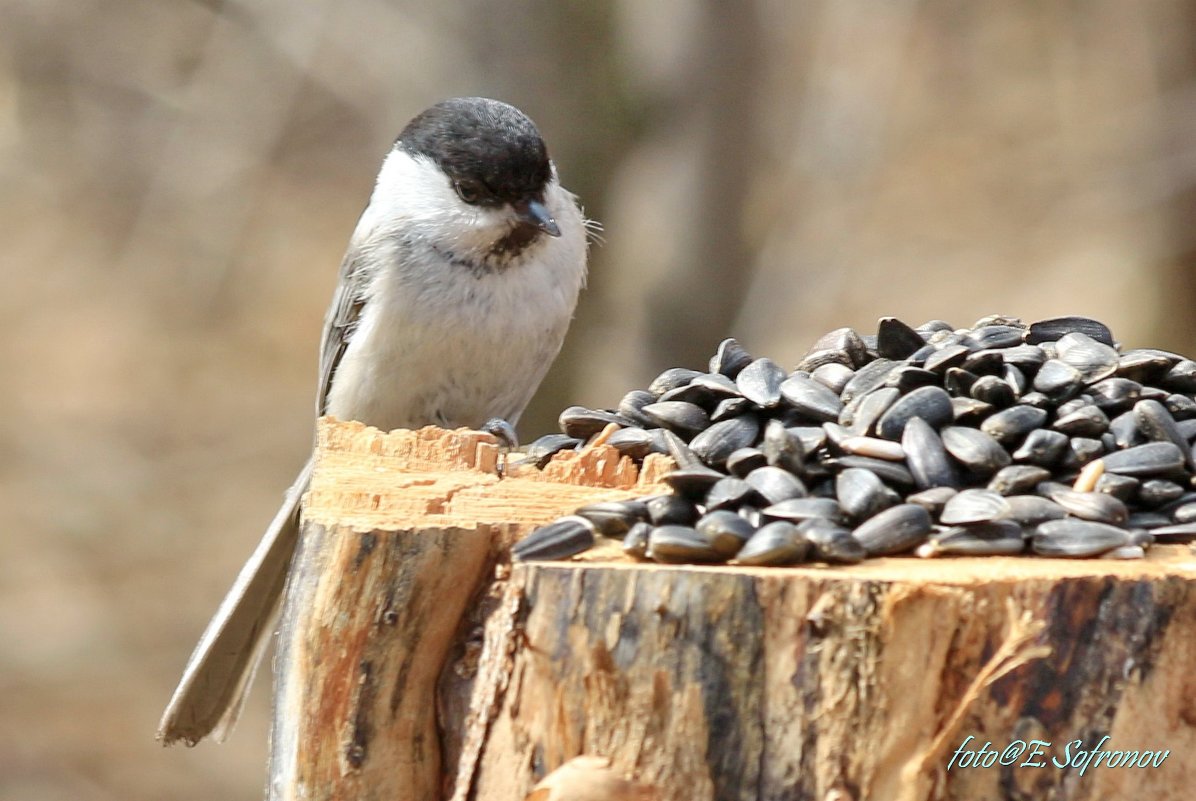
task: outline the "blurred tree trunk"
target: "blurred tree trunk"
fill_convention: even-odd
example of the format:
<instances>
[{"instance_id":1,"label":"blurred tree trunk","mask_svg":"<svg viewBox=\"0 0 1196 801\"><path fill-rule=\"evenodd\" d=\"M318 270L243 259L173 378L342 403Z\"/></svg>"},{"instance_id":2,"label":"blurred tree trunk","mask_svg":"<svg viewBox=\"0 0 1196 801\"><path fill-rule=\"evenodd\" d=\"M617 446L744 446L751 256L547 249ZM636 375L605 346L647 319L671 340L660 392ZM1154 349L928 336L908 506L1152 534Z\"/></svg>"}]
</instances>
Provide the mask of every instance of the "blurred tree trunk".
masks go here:
<instances>
[{"instance_id":1,"label":"blurred tree trunk","mask_svg":"<svg viewBox=\"0 0 1196 801\"><path fill-rule=\"evenodd\" d=\"M604 220L611 176L627 151L638 127L637 101L627 93L628 84L619 58L617 8L610 0L533 0L524 3L517 0L478 0L471 4L466 17L477 22L463 30L485 90L520 107L538 123L561 174L562 183L579 197L588 218ZM593 301L613 275L602 267L603 249L592 245L590 252L589 292L582 296L574 332L525 414L521 428L526 438L555 428L558 411L574 402L570 396L585 363L578 356L576 332L588 330L599 310Z\"/></svg>"},{"instance_id":2,"label":"blurred tree trunk","mask_svg":"<svg viewBox=\"0 0 1196 801\"><path fill-rule=\"evenodd\" d=\"M1159 268L1158 278L1163 286L1159 296L1164 307L1155 313L1153 333L1160 345L1188 354L1196 343L1196 316L1191 312L1196 306L1196 179L1188 178L1178 189L1169 205L1170 257ZM1196 4L1184 0L1173 4L1172 14L1153 20L1157 26L1171 22L1168 35L1156 37L1155 55L1158 65L1160 101L1157 105L1161 141L1157 147L1173 161L1178 162L1195 147L1190 113L1180 112L1177 106L1188 108L1193 90L1192 76L1196 73ZM1182 181L1182 176L1171 180Z\"/></svg>"},{"instance_id":3,"label":"blurred tree trunk","mask_svg":"<svg viewBox=\"0 0 1196 801\"><path fill-rule=\"evenodd\" d=\"M679 221L665 220L674 211L666 204L657 205L662 235L677 235L680 257L671 261L669 271L652 285L645 281L633 295L644 298L649 322L642 352L621 354L611 359L648 365L703 364L736 319L751 281L754 249L747 238L744 214L759 158L759 104L764 60L759 11L753 2L739 4L732 15L716 0L705 0L695 14L693 27L682 27L684 77L648 100L628 87L647 91L644 80L632 75L619 47L620 25L616 5L606 0L562 3L543 0L521 3L506 1L473 5L467 18L502 23L469 25L470 48L489 90L528 111L544 131L567 186L579 195L590 218L606 219L607 195L617 166L625 161L638 133L648 126L677 138L673 151L696 131L696 150L686 161L697 169ZM576 400L576 389L594 349L582 343L579 333L596 329L603 318L617 318L624 310L611 309L609 285L628 270L605 264L606 250L591 248L589 289L579 307L573 333L520 426L526 437L554 427L555 413Z\"/></svg>"},{"instance_id":4,"label":"blurred tree trunk","mask_svg":"<svg viewBox=\"0 0 1196 801\"><path fill-rule=\"evenodd\" d=\"M683 256L650 292L648 364L700 366L706 362L719 339L726 336L739 312L752 277L753 250L747 240L744 216L757 162L763 56L758 11L754 2L739 3L732 14L718 0L704 0L690 47L693 77L684 83L686 95L677 98L676 111L683 121L679 128L699 131L691 205L684 211L689 214L688 237L679 244Z\"/></svg>"}]
</instances>

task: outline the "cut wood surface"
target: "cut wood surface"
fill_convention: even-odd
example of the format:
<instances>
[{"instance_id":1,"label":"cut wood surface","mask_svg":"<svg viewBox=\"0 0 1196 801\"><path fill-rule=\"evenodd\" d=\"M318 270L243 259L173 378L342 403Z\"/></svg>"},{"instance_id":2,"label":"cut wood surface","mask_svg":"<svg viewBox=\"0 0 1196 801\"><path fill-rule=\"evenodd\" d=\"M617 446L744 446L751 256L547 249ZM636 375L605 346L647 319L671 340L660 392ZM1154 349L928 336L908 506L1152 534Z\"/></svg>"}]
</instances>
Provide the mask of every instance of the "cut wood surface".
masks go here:
<instances>
[{"instance_id":1,"label":"cut wood surface","mask_svg":"<svg viewBox=\"0 0 1196 801\"><path fill-rule=\"evenodd\" d=\"M518 535L588 502L651 493L666 463L652 461L642 475L604 446L535 471L496 475L497 451L490 437L472 432L379 432L354 424L321 421L315 476L305 509L302 541L284 612L272 754L272 798L523 800L548 773L582 754L607 759L616 775L638 781L661 799L836 799L1120 798L1188 799L1196 775L1196 556L1185 546L1155 546L1145 560L1060 560L1029 558L875 559L853 567L752 568L639 566L608 545L571 562L505 565L503 552ZM1157 767L1058 766L1081 748L1170 752ZM1005 753L1036 740L1051 743L1002 765L971 767L959 746Z\"/></svg>"}]
</instances>

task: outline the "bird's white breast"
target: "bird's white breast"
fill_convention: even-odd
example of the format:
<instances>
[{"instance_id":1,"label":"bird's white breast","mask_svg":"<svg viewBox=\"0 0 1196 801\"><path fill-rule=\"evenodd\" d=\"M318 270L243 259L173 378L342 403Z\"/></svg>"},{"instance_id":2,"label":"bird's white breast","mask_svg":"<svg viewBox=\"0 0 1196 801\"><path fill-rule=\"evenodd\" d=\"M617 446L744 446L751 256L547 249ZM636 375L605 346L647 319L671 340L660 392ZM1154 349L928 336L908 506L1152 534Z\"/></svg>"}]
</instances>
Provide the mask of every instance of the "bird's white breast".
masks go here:
<instances>
[{"instance_id":1,"label":"bird's white breast","mask_svg":"<svg viewBox=\"0 0 1196 801\"><path fill-rule=\"evenodd\" d=\"M489 271L473 271L444 257L449 250L466 255L474 245L493 241L495 226L459 202L435 166L404 156L390 177L387 170L395 159L393 152L379 177L378 186L353 240L374 251L377 261L360 322L334 374L327 401L327 413L343 419L355 419L384 429L430 425L477 427L495 416L515 424L560 348L584 280L586 251L583 218L572 196L553 181L544 199L563 232L557 239L543 234L512 264Z\"/></svg>"}]
</instances>

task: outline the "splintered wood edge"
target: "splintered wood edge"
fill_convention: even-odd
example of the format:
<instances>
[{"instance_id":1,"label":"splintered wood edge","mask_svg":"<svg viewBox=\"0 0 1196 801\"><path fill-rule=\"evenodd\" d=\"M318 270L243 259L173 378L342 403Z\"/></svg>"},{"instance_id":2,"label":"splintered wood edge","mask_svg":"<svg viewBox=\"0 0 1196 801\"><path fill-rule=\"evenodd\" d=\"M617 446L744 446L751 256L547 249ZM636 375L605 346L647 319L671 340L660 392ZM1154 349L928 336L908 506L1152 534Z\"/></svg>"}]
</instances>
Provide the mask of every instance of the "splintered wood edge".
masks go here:
<instances>
[{"instance_id":1,"label":"splintered wood edge","mask_svg":"<svg viewBox=\"0 0 1196 801\"><path fill-rule=\"evenodd\" d=\"M493 474L497 471L499 448L496 438L488 433L463 429L451 431L431 426L415 430L400 429L388 432L354 421L343 422L326 415L317 421L316 449L318 468L321 455L343 454L379 464L401 464L406 472L470 470Z\"/></svg>"},{"instance_id":2,"label":"splintered wood edge","mask_svg":"<svg viewBox=\"0 0 1196 801\"><path fill-rule=\"evenodd\" d=\"M434 427L386 432L362 424L325 417L318 420L315 465L310 486L304 498L303 517L307 521L358 531L459 527L469 529L495 526L514 537L588 503L667 492L660 479L672 469L672 460L653 453L640 467L607 444L556 455L542 471L527 465L506 464L500 477L500 449L493 435L466 429L450 431Z\"/></svg>"}]
</instances>

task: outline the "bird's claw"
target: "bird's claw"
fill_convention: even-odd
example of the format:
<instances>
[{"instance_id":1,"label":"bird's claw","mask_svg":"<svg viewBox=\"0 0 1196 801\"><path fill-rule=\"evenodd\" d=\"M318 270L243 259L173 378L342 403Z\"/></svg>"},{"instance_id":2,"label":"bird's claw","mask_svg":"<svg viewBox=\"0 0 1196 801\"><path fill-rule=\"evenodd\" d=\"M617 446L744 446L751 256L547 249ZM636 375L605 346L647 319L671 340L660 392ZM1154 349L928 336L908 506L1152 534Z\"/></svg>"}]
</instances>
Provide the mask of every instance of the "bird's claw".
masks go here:
<instances>
[{"instance_id":1,"label":"bird's claw","mask_svg":"<svg viewBox=\"0 0 1196 801\"><path fill-rule=\"evenodd\" d=\"M501 418L491 418L482 425L480 430L494 436L498 441L503 460L499 464L499 475L503 475L506 458L512 450L518 448L518 438L514 427L507 421Z\"/></svg>"}]
</instances>

